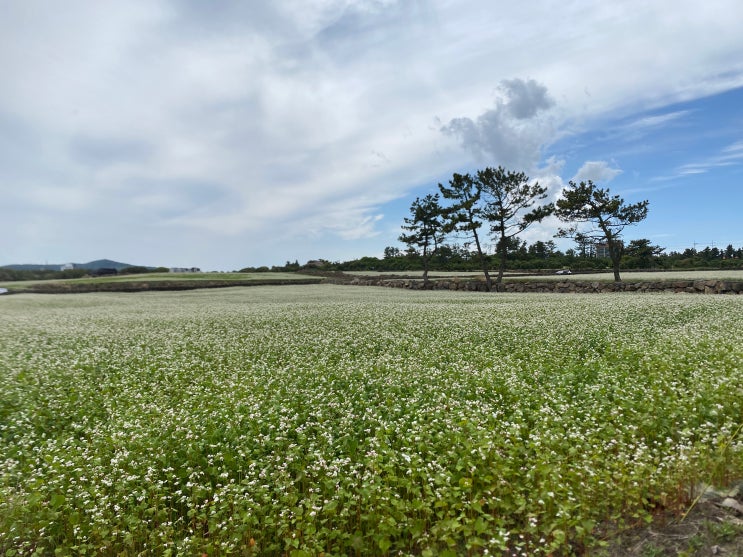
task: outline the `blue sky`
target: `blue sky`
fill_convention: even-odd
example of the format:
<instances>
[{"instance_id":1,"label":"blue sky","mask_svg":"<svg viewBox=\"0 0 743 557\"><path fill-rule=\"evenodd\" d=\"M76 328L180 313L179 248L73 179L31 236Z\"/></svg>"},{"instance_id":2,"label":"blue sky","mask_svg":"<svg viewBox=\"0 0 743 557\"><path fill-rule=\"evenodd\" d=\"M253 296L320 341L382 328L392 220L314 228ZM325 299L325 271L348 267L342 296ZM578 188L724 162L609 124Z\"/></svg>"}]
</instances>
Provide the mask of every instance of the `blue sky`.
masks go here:
<instances>
[{"instance_id":1,"label":"blue sky","mask_svg":"<svg viewBox=\"0 0 743 557\"><path fill-rule=\"evenodd\" d=\"M571 161L565 168L565 176L575 175L580 159L609 161L611 168L622 171L613 178L602 182L629 201L649 199L651 210L646 221L626 231L627 238L646 237L669 250L680 250L694 245L723 247L729 244L739 247L743 244L743 220L740 215L743 204L743 89L739 88L691 101L677 103L603 122L590 131L562 139L546 151Z\"/></svg>"},{"instance_id":2,"label":"blue sky","mask_svg":"<svg viewBox=\"0 0 743 557\"><path fill-rule=\"evenodd\" d=\"M730 244L737 248L743 246L743 88L735 88L722 93L630 113L610 113L575 127L566 125L562 136L542 148L539 163L530 176L538 181L542 175L554 197L571 180L578 182L590 179L631 203L643 200L650 201L649 217L644 221L625 230L625 239L647 238L668 251L682 251L686 248L712 246L723 248ZM554 239L553 234L559 223L553 219L524 233L528 241L553 239L563 250L573 246L569 240ZM385 207L385 214L402 219L409 214L409 206L396 202ZM456 172L473 172L484 166L498 165L481 158L476 164L468 160ZM414 197L437 192L436 182L416 188ZM451 175L443 175L439 181L445 183Z\"/></svg>"},{"instance_id":3,"label":"blue sky","mask_svg":"<svg viewBox=\"0 0 743 557\"><path fill-rule=\"evenodd\" d=\"M411 201L457 173L498 165L525 172L556 196L569 180L590 179L631 201L650 200L648 220L626 231L627 239L646 237L672 251L693 245L742 246L743 100L743 7L738 0L570 3L540 0L520 5L479 0L281 0L275 2L132 0L115 4L68 0L63 11L49 0L10 0L0 3L0 222L0 263L83 262L104 257L131 263L223 270L321 258L340 260L382 253L385 246L395 245ZM523 235L528 242L550 239L558 224L550 219Z\"/></svg>"}]
</instances>

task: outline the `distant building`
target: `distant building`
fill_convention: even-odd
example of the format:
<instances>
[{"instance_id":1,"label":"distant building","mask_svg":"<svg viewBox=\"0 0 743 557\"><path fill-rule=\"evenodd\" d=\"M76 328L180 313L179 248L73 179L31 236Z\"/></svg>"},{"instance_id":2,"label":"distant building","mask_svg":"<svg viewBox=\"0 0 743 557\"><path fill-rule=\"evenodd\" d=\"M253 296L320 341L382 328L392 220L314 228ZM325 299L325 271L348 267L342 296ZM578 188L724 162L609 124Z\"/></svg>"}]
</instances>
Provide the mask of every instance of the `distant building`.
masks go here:
<instances>
[{"instance_id":1,"label":"distant building","mask_svg":"<svg viewBox=\"0 0 743 557\"><path fill-rule=\"evenodd\" d=\"M74 268L74 264L72 263L68 263L61 265L60 270L60 271L64 271L73 270Z\"/></svg>"},{"instance_id":2,"label":"distant building","mask_svg":"<svg viewBox=\"0 0 743 557\"><path fill-rule=\"evenodd\" d=\"M609 247L607 243L596 243L594 246L594 251L595 257L600 258L606 258L610 257Z\"/></svg>"},{"instance_id":3,"label":"distant building","mask_svg":"<svg viewBox=\"0 0 743 557\"><path fill-rule=\"evenodd\" d=\"M610 258L611 255L608 243L594 243L594 249L595 257L600 258ZM623 245L623 242L620 239L619 243L620 249Z\"/></svg>"},{"instance_id":4,"label":"distant building","mask_svg":"<svg viewBox=\"0 0 743 557\"><path fill-rule=\"evenodd\" d=\"M195 267L189 268L188 268L173 267L169 269L169 272L174 273L197 273L201 272L200 268Z\"/></svg>"}]
</instances>

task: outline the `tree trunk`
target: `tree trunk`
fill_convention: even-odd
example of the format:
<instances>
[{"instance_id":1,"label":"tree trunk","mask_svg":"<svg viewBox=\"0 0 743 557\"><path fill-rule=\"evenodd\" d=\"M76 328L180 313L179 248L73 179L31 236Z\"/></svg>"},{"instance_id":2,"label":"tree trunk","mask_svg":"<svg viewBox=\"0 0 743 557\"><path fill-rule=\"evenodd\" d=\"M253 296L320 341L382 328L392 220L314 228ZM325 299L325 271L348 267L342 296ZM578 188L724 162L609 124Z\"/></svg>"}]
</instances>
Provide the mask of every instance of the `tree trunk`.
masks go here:
<instances>
[{"instance_id":1,"label":"tree trunk","mask_svg":"<svg viewBox=\"0 0 743 557\"><path fill-rule=\"evenodd\" d=\"M482 269L485 277L486 285L486 289L489 293L492 288L492 280L488 272L488 268L477 233L474 229L472 232L476 245L481 264Z\"/></svg>"},{"instance_id":2,"label":"tree trunk","mask_svg":"<svg viewBox=\"0 0 743 557\"><path fill-rule=\"evenodd\" d=\"M496 281L498 285L502 284L505 271L506 267L506 254L504 251L500 256L499 268L497 277L497 281Z\"/></svg>"},{"instance_id":3,"label":"tree trunk","mask_svg":"<svg viewBox=\"0 0 743 557\"><path fill-rule=\"evenodd\" d=\"M496 283L500 286L502 284L505 271L506 267L507 254L506 239L502 235L498 244L499 263L499 267L498 272Z\"/></svg>"},{"instance_id":4,"label":"tree trunk","mask_svg":"<svg viewBox=\"0 0 743 557\"><path fill-rule=\"evenodd\" d=\"M620 264L622 253L618 239L600 218L599 225L605 236L612 264L614 277L615 282L621 282L620 273Z\"/></svg>"},{"instance_id":5,"label":"tree trunk","mask_svg":"<svg viewBox=\"0 0 743 557\"><path fill-rule=\"evenodd\" d=\"M607 243L609 248L612 264L615 282L621 282L620 273L620 264L622 253L617 241L614 239L609 239Z\"/></svg>"},{"instance_id":6,"label":"tree trunk","mask_svg":"<svg viewBox=\"0 0 743 557\"><path fill-rule=\"evenodd\" d=\"M423 285L424 289L426 288L428 281L429 263L430 255L424 245L423 254Z\"/></svg>"}]
</instances>

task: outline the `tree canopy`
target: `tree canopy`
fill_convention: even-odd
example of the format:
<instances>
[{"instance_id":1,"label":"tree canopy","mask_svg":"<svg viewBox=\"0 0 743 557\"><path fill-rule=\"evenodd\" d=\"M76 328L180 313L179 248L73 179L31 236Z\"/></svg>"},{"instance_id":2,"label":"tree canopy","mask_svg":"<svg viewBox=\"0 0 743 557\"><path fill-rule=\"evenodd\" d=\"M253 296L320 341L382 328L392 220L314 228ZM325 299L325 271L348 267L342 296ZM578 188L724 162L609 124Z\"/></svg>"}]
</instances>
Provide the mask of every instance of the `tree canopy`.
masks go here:
<instances>
[{"instance_id":1,"label":"tree canopy","mask_svg":"<svg viewBox=\"0 0 743 557\"><path fill-rule=\"evenodd\" d=\"M422 199L417 197L411 205L410 210L411 216L404 219L403 229L409 231L400 235L399 240L407 245L422 256L424 271L423 277L424 283L428 281L428 273L431 258L444 238L444 223L442 219L442 210L439 204L439 194L428 194Z\"/></svg>"},{"instance_id":2,"label":"tree canopy","mask_svg":"<svg viewBox=\"0 0 743 557\"><path fill-rule=\"evenodd\" d=\"M639 222L646 218L649 204L647 200L632 204L626 204L622 198L617 195L611 196L608 189L598 187L590 180L579 184L569 181L569 187L563 190L561 198L556 201L555 215L564 222L572 223L570 227L560 229L557 236L574 238L579 242L590 240L597 242L604 241L608 249L608 254L611 259L615 281L620 282L620 262L623 251L622 234L625 227Z\"/></svg>"},{"instance_id":3,"label":"tree canopy","mask_svg":"<svg viewBox=\"0 0 743 557\"><path fill-rule=\"evenodd\" d=\"M451 202L451 205L443 210L445 221L444 232L449 233L457 233L464 235L466 239L474 241L477 254L485 277L487 290L492 289L492 280L489 273L488 259L482 244L482 239L479 231L486 217L486 209L482 201L482 190L481 183L468 174L459 174L455 173L449 183L449 188L439 183L438 187L443 197Z\"/></svg>"},{"instance_id":4,"label":"tree canopy","mask_svg":"<svg viewBox=\"0 0 743 557\"><path fill-rule=\"evenodd\" d=\"M490 232L495 237L499 263L499 268L496 283L501 284L505 270L509 244L509 240L515 238L535 222L540 222L554 211L554 204L534 205L547 197L547 188L542 186L537 182L530 184L529 179L523 172L507 171L500 166L496 168L486 168L477 172L476 179L487 200L484 216L490 225Z\"/></svg>"}]
</instances>

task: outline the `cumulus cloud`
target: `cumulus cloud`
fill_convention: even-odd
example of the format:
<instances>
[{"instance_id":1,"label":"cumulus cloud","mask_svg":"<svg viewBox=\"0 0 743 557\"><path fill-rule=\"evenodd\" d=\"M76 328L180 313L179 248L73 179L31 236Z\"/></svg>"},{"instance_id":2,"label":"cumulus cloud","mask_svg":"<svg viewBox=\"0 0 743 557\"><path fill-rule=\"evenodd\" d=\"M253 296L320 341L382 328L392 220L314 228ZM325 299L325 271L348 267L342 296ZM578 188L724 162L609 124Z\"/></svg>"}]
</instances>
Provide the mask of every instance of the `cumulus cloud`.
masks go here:
<instances>
[{"instance_id":1,"label":"cumulus cloud","mask_svg":"<svg viewBox=\"0 0 743 557\"><path fill-rule=\"evenodd\" d=\"M613 167L606 161L586 161L581 167L573 178L573 181L578 182L586 181L590 180L596 183L608 182L623 172L620 168Z\"/></svg>"},{"instance_id":2,"label":"cumulus cloud","mask_svg":"<svg viewBox=\"0 0 743 557\"><path fill-rule=\"evenodd\" d=\"M505 96L505 101L503 104L508 112L515 118L520 120L532 118L541 110L545 110L554 106L554 100L550 98L547 89L544 85L538 83L534 80L513 79L502 81L501 86Z\"/></svg>"},{"instance_id":3,"label":"cumulus cloud","mask_svg":"<svg viewBox=\"0 0 743 557\"><path fill-rule=\"evenodd\" d=\"M458 138L462 146L478 158L488 160L490 165L502 165L506 167L531 169L538 163L542 146L551 139L554 131L551 121L540 116L556 104L549 95L546 87L532 79L527 80L517 79L501 81L495 106L481 114L474 120L468 117L454 118L441 128L444 133Z\"/></svg>"}]
</instances>

